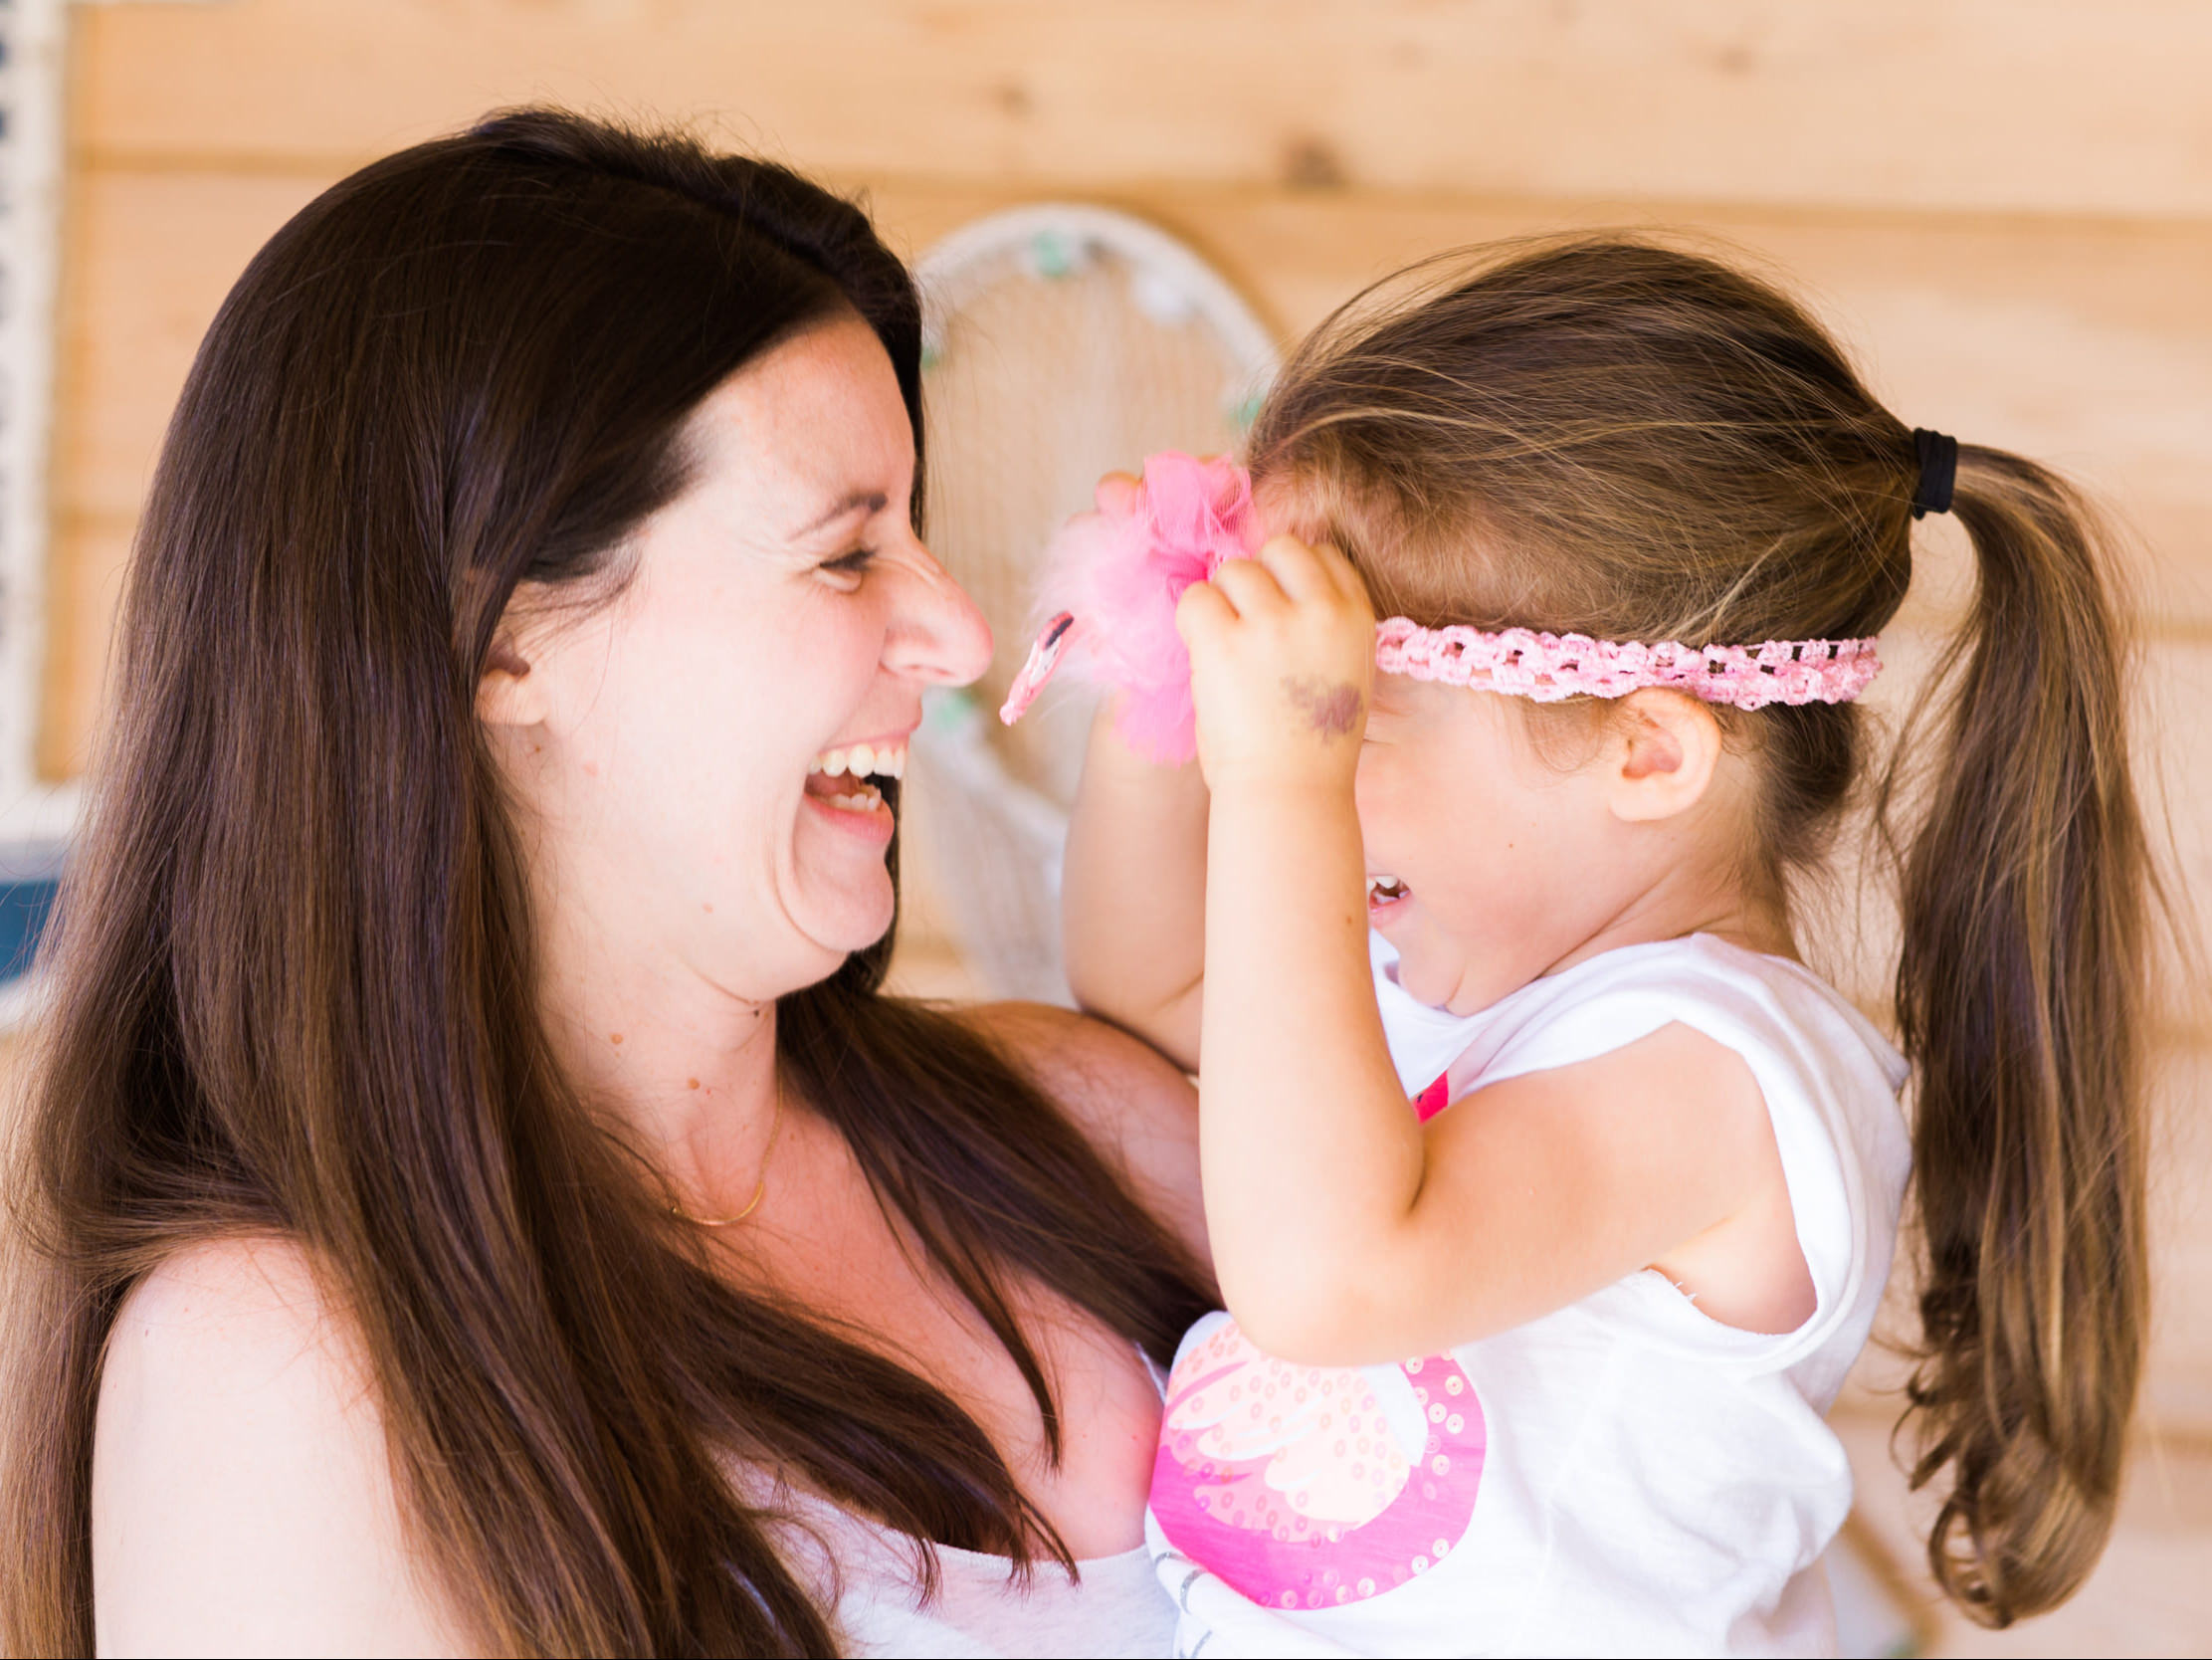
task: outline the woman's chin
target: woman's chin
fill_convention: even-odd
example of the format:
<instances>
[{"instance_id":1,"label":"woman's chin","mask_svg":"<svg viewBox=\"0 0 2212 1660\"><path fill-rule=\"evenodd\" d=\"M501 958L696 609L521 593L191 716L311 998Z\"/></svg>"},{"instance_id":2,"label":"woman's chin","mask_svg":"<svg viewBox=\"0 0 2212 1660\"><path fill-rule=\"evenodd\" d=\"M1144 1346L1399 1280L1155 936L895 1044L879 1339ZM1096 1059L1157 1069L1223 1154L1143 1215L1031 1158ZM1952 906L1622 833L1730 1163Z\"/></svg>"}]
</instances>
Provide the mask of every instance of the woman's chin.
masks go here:
<instances>
[{"instance_id":1,"label":"woman's chin","mask_svg":"<svg viewBox=\"0 0 2212 1660\"><path fill-rule=\"evenodd\" d=\"M802 868L796 891L785 912L810 943L835 958L827 972L845 957L873 946L889 933L896 918L896 895L888 868L880 854L859 868L826 870L811 862Z\"/></svg>"}]
</instances>

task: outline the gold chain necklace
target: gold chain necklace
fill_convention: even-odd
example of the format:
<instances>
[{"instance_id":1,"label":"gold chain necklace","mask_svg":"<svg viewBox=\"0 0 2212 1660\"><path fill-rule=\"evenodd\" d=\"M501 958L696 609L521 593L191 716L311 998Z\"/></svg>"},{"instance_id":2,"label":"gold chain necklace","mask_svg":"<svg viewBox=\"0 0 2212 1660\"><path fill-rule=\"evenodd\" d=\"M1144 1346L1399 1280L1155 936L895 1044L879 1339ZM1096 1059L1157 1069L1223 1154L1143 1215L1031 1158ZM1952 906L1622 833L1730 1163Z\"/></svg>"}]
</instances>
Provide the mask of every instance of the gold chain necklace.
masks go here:
<instances>
[{"instance_id":1,"label":"gold chain necklace","mask_svg":"<svg viewBox=\"0 0 2212 1660\"><path fill-rule=\"evenodd\" d=\"M783 1114L783 1093L778 1088L770 1133L762 1157L759 1176L754 1193L743 1208L733 1215L721 1218L695 1217L678 1204L670 1205L671 1214L679 1219L708 1228L722 1228L742 1222L756 1210L765 1195L769 1166L777 1144Z\"/></svg>"}]
</instances>

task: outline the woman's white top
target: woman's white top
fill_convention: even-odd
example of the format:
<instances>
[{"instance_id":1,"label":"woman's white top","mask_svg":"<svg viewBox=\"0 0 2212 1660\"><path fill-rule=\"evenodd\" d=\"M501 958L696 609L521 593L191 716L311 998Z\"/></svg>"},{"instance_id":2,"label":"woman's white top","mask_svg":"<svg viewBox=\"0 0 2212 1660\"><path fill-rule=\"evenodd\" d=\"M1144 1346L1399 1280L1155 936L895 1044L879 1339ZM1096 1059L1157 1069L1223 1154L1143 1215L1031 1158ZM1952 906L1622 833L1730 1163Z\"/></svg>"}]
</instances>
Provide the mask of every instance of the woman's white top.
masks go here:
<instances>
[{"instance_id":1,"label":"woman's white top","mask_svg":"<svg viewBox=\"0 0 2212 1660\"><path fill-rule=\"evenodd\" d=\"M1005 1558L936 1545L940 1576L938 1594L924 1605L919 1588L917 1549L911 1539L824 1502L785 1491L776 1506L793 1520L782 1531L787 1560L831 1610L844 1654L857 1656L975 1657L1073 1656L1157 1657L1169 1654L1177 1612L1161 1588L1144 1548L1079 1562L1079 1578L1049 1560L1036 1563L1025 1586Z\"/></svg>"},{"instance_id":2,"label":"woman's white top","mask_svg":"<svg viewBox=\"0 0 2212 1660\"><path fill-rule=\"evenodd\" d=\"M1394 1061L1407 1092L1433 1109L1492 1082L1595 1058L1679 1022L1742 1055L1765 1095L1817 1309L1796 1332L1764 1337L1715 1323L1659 1272L1647 1269L1523 1327L1403 1364L1337 1369L1286 1365L1252 1349L1225 1312L1206 1318L1184 1340L1173 1372L1146 1527L1160 1578L1180 1606L1178 1655L1796 1654L1833 1652L1834 1618L1818 1559L1850 1508L1850 1467L1823 1416L1869 1335L1889 1270L1910 1154L1897 1099L1908 1069L1894 1048L1837 993L1798 965L1702 936L1617 949L1531 983L1472 1017L1423 1007L1398 985L1388 944L1374 941L1375 984Z\"/></svg>"}]
</instances>

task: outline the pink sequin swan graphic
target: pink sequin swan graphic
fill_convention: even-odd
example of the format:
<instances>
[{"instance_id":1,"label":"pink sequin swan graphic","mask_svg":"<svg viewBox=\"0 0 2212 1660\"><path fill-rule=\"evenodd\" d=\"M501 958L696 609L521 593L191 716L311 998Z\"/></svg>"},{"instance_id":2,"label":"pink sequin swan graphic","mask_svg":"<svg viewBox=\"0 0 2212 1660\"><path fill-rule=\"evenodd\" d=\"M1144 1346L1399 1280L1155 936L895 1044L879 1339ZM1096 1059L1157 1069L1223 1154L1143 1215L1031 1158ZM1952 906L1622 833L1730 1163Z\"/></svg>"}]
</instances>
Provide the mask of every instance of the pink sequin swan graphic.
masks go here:
<instances>
[{"instance_id":1,"label":"pink sequin swan graphic","mask_svg":"<svg viewBox=\"0 0 2212 1660\"><path fill-rule=\"evenodd\" d=\"M1259 1604L1287 1610L1354 1603L1388 1591L1432 1567L1465 1539L1486 1460L1486 1422L1472 1383L1449 1356L1358 1369L1300 1366L1277 1360L1254 1349L1226 1314L1216 1314L1194 1331L1173 1370L1154 1471L1150 1505L1160 1529L1174 1549Z\"/></svg>"}]
</instances>

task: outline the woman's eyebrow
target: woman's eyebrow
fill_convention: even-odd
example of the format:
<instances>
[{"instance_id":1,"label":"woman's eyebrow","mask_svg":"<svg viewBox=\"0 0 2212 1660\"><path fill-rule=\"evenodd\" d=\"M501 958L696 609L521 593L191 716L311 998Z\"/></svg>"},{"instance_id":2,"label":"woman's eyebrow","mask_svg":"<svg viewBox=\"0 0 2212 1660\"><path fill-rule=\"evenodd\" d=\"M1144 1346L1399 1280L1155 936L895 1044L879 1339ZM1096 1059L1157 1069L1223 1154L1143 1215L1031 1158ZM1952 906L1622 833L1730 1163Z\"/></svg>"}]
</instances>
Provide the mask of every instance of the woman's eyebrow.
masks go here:
<instances>
[{"instance_id":1,"label":"woman's eyebrow","mask_svg":"<svg viewBox=\"0 0 2212 1660\"><path fill-rule=\"evenodd\" d=\"M856 513L864 513L869 518L881 513L889 506L890 497L884 492L855 491L847 495L815 520L793 533L793 539L803 539Z\"/></svg>"}]
</instances>

